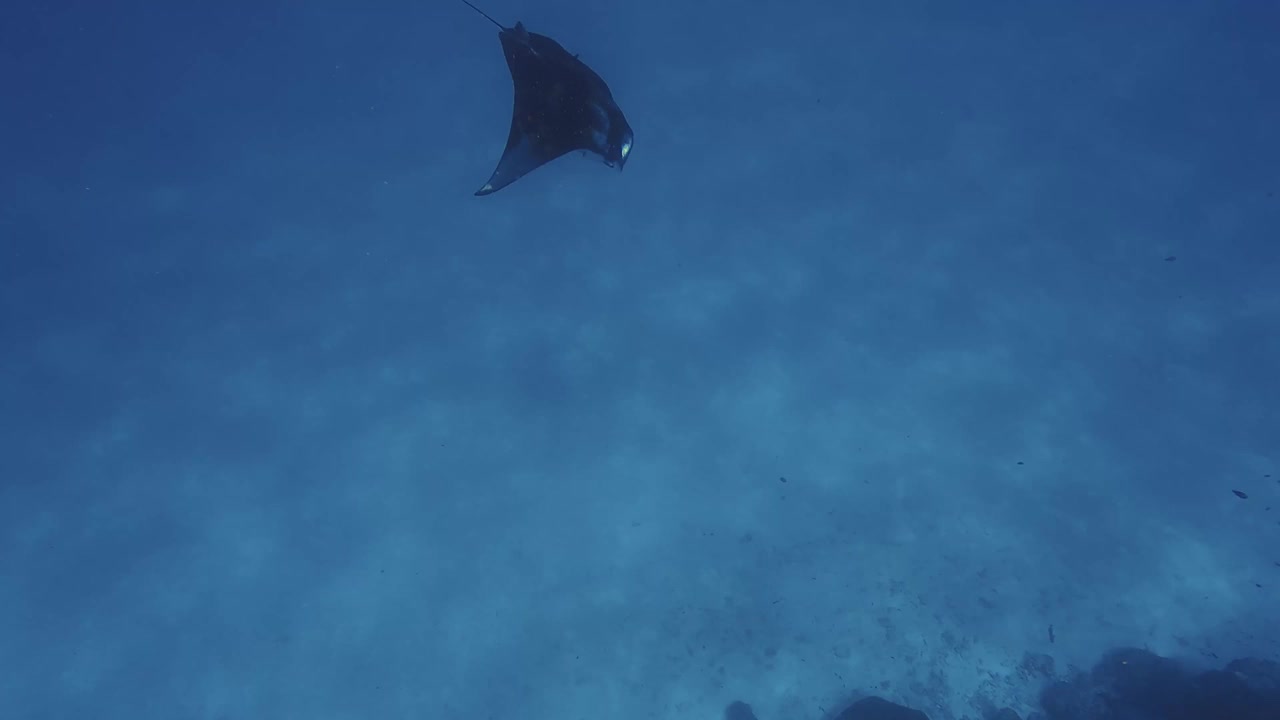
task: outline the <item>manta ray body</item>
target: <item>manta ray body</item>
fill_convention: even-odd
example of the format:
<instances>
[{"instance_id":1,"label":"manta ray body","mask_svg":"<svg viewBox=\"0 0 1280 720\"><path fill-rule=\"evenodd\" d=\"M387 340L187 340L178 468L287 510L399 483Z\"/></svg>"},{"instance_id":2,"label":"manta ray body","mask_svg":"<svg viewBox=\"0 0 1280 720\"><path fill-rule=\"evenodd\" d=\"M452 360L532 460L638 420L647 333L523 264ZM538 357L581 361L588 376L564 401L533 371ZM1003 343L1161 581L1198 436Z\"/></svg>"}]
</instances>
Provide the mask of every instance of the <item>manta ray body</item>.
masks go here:
<instances>
[{"instance_id":1,"label":"manta ray body","mask_svg":"<svg viewBox=\"0 0 1280 720\"><path fill-rule=\"evenodd\" d=\"M500 29L499 37L513 82L514 98L511 124L505 149L491 177L475 194L479 196L492 194L541 166L573 151L587 151L600 156L608 166L621 170L630 155L634 140L634 134L605 81L588 66L550 37L528 31L519 21L514 27L506 27L466 0L461 0Z\"/></svg>"}]
</instances>

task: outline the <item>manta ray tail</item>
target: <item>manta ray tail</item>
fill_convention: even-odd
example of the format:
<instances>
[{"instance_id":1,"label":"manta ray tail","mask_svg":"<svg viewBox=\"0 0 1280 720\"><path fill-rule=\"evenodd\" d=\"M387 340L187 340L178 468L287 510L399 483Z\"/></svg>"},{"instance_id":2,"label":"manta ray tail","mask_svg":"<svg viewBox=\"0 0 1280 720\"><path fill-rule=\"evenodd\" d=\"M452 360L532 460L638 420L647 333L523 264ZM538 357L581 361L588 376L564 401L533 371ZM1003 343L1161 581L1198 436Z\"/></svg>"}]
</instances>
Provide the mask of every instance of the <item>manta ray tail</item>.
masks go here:
<instances>
[{"instance_id":1,"label":"manta ray tail","mask_svg":"<svg viewBox=\"0 0 1280 720\"><path fill-rule=\"evenodd\" d=\"M501 29L505 30L508 29L485 12L467 0L460 0L465 4L470 7L485 18Z\"/></svg>"}]
</instances>

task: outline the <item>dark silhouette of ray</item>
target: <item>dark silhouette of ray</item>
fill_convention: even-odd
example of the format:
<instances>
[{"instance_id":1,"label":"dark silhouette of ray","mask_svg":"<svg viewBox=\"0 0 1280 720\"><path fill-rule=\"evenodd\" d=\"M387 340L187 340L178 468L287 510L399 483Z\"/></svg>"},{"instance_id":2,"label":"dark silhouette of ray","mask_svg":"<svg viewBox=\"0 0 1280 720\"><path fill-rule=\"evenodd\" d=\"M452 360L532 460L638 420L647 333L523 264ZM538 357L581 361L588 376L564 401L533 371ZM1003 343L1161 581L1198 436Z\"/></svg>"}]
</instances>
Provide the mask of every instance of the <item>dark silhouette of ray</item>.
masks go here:
<instances>
[{"instance_id":1,"label":"dark silhouette of ray","mask_svg":"<svg viewBox=\"0 0 1280 720\"><path fill-rule=\"evenodd\" d=\"M513 81L514 97L512 120L505 149L490 179L474 194L487 195L497 191L548 162L574 151L587 151L599 155L607 165L621 169L630 155L633 144L633 132L603 79L550 37L527 31L519 21L513 28L505 27L467 0L461 0L500 29L499 36Z\"/></svg>"}]
</instances>

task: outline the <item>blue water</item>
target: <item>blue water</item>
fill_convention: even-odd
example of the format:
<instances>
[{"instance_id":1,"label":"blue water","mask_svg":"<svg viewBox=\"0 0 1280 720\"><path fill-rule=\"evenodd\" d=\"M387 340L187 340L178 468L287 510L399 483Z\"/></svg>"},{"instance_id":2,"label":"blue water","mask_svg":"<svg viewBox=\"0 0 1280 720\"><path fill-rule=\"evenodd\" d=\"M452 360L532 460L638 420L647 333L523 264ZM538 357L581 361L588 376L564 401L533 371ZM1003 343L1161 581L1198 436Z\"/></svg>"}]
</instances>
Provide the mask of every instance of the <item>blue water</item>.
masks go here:
<instances>
[{"instance_id":1,"label":"blue water","mask_svg":"<svg viewBox=\"0 0 1280 720\"><path fill-rule=\"evenodd\" d=\"M571 155L486 198L475 198L506 142L512 89L494 27L458 2L28 3L0 14L0 718L32 719L715 718L732 699L749 701L762 720L816 720L848 698L872 692L943 718L977 717L985 703L1032 711L1039 684L1018 669L1026 653L1050 654L1062 673L1116 646L1135 646L1211 668L1243 655L1280 660L1280 92L1280 10L1260 1L1163 3L486 2L490 15L553 37L606 78L637 135L624 172Z\"/></svg>"}]
</instances>

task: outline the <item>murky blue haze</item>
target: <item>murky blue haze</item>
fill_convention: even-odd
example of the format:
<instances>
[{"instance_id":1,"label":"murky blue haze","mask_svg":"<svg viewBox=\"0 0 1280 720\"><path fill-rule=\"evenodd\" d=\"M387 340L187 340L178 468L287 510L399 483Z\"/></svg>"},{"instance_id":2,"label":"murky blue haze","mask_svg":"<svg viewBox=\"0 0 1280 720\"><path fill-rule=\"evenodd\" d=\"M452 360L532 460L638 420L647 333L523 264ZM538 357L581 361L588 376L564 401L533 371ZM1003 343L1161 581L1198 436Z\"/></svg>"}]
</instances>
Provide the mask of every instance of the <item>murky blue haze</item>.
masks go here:
<instances>
[{"instance_id":1,"label":"murky blue haze","mask_svg":"<svg viewBox=\"0 0 1280 720\"><path fill-rule=\"evenodd\" d=\"M1042 681L1026 673L1026 653L1051 655L1060 674L1128 645L1211 668L1241 655L1280 660L1280 92L1280 10L1265 2L1108 3L624 2L486 0L490 15L554 37L606 78L637 135L624 172L570 155L489 197L472 197L500 156L511 115L511 82L493 27L459 2L60 2L0 9L0 717L25 719L715 718L732 699L749 701L762 720L818 720L849 698L873 693L944 718L978 717L991 704L1031 713Z\"/></svg>"}]
</instances>

